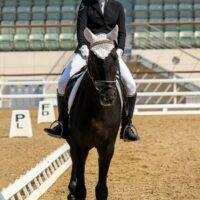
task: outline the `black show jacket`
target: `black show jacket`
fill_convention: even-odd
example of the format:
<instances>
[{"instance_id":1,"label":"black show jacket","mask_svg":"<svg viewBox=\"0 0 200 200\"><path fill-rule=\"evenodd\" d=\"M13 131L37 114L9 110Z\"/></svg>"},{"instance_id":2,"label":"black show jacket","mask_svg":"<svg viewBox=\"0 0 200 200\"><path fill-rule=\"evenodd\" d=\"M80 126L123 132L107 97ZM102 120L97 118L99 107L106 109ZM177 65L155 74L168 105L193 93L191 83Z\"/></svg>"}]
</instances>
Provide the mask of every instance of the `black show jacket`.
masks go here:
<instances>
[{"instance_id":1,"label":"black show jacket","mask_svg":"<svg viewBox=\"0 0 200 200\"><path fill-rule=\"evenodd\" d=\"M114 0L107 0L109 1L105 4L104 13L105 14L102 13L98 0L82 0L82 1L79 8L77 22L77 32L78 46L76 52L78 52L78 49L83 45L88 45L83 32L86 27L90 29L94 34L103 33L109 33L117 24L119 28L118 37L118 43L116 44L116 48L120 48L120 49L124 50L126 37L125 20L124 8L123 7L120 3Z\"/></svg>"}]
</instances>

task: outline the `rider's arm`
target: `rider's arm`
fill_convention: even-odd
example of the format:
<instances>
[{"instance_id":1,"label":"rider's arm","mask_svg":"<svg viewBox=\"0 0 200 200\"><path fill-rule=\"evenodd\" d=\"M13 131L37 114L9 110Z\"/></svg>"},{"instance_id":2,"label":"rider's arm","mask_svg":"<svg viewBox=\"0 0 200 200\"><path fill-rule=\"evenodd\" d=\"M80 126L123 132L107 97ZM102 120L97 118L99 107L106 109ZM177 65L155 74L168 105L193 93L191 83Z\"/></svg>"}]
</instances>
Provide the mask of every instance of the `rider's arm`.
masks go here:
<instances>
[{"instance_id":1,"label":"rider's arm","mask_svg":"<svg viewBox=\"0 0 200 200\"><path fill-rule=\"evenodd\" d=\"M87 26L87 7L83 1L82 1L79 8L77 20L77 33L78 45L80 49L83 45L87 45L86 38L85 40L84 34L84 30Z\"/></svg>"},{"instance_id":2,"label":"rider's arm","mask_svg":"<svg viewBox=\"0 0 200 200\"><path fill-rule=\"evenodd\" d=\"M117 48L122 49L124 52L125 45L126 35L125 20L125 15L123 6L120 3L119 6L120 4L119 9L119 14L117 22L117 24L119 28L118 37L118 41Z\"/></svg>"}]
</instances>

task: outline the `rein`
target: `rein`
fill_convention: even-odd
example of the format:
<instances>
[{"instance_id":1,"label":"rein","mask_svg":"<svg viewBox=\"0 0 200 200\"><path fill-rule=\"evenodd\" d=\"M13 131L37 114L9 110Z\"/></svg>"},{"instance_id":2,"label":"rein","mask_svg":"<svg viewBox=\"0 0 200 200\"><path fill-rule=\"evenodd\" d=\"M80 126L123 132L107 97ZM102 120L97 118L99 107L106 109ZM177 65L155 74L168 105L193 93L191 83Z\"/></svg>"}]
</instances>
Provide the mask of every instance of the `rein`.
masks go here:
<instances>
[{"instance_id":1,"label":"rein","mask_svg":"<svg viewBox=\"0 0 200 200\"><path fill-rule=\"evenodd\" d=\"M112 81L107 81L101 80L95 81L91 74L90 74L88 70L87 71L87 72L91 80L95 87L95 88L99 94L103 96L103 92L107 89L112 89L116 90L116 80Z\"/></svg>"}]
</instances>

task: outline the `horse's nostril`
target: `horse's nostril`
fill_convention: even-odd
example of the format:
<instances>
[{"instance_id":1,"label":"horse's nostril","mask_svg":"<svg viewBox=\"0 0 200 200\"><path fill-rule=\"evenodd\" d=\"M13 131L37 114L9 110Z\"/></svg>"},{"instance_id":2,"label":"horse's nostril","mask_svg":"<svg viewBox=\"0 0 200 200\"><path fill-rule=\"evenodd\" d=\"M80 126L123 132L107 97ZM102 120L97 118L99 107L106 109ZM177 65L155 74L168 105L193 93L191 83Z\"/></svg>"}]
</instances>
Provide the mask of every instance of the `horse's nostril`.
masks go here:
<instances>
[{"instance_id":1,"label":"horse's nostril","mask_svg":"<svg viewBox=\"0 0 200 200\"><path fill-rule=\"evenodd\" d=\"M108 101L112 102L114 100L112 99L114 98L110 97L109 96Z\"/></svg>"},{"instance_id":2,"label":"horse's nostril","mask_svg":"<svg viewBox=\"0 0 200 200\"><path fill-rule=\"evenodd\" d=\"M115 99L115 98L108 96L102 96L101 99L101 104L104 106L110 106L114 103Z\"/></svg>"},{"instance_id":3,"label":"horse's nostril","mask_svg":"<svg viewBox=\"0 0 200 200\"><path fill-rule=\"evenodd\" d=\"M113 101L113 99L111 99L110 98L109 103L112 103Z\"/></svg>"},{"instance_id":4,"label":"horse's nostril","mask_svg":"<svg viewBox=\"0 0 200 200\"><path fill-rule=\"evenodd\" d=\"M108 90L104 92L105 93L100 94L100 97L102 105L107 106L108 106L112 105L115 101L117 96L117 92L113 90Z\"/></svg>"},{"instance_id":5,"label":"horse's nostril","mask_svg":"<svg viewBox=\"0 0 200 200\"><path fill-rule=\"evenodd\" d=\"M106 97L104 98L106 102L110 101L110 97Z\"/></svg>"},{"instance_id":6,"label":"horse's nostril","mask_svg":"<svg viewBox=\"0 0 200 200\"><path fill-rule=\"evenodd\" d=\"M107 102L110 103L112 102L112 99L111 98L107 98Z\"/></svg>"},{"instance_id":7,"label":"horse's nostril","mask_svg":"<svg viewBox=\"0 0 200 200\"><path fill-rule=\"evenodd\" d=\"M112 103L114 100L114 98L109 96L105 98L105 101L108 103Z\"/></svg>"}]
</instances>

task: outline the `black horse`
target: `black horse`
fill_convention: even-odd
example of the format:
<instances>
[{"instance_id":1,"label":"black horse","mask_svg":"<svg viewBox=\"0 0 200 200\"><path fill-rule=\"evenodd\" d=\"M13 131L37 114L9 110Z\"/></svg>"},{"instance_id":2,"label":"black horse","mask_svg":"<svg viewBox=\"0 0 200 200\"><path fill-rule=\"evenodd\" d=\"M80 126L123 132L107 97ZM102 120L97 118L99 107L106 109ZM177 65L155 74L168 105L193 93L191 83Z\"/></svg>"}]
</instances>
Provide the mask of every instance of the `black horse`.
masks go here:
<instances>
[{"instance_id":1,"label":"black horse","mask_svg":"<svg viewBox=\"0 0 200 200\"><path fill-rule=\"evenodd\" d=\"M121 104L119 95L116 86L116 77L118 70L118 57L114 45L113 38L115 35L117 30L113 30L110 34L107 34L106 39L100 38L97 37L95 42L95 37L89 30L85 30L85 36L91 43L91 48L88 60L87 70L84 76L72 107L70 113L68 142L71 148L70 150L72 161L72 166L71 179L69 185L70 194L69 194L68 199L84 200L86 197L86 190L84 177L85 165L86 159L90 150L93 148L97 149L99 157L98 161L99 163L99 176L96 188L96 200L106 200L108 196L107 180L107 176L111 160L113 156L116 139L121 119ZM103 48L105 46L113 49L108 52L108 55L104 58L99 57L97 53L93 49ZM106 50L104 48L104 55ZM110 35L110 39L108 39Z\"/></svg>"}]
</instances>

